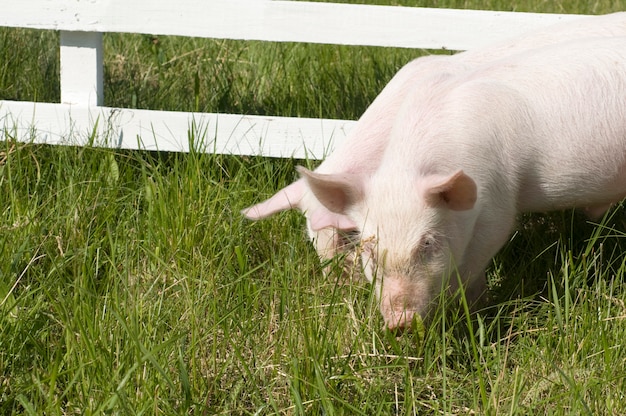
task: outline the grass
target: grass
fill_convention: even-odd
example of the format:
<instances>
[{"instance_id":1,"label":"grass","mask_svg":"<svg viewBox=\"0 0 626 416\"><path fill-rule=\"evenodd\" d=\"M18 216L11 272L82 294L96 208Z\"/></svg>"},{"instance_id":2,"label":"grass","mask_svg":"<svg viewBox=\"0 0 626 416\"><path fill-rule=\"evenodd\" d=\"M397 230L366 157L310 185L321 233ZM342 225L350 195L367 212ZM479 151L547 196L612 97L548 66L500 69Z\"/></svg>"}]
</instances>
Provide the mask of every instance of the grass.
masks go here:
<instances>
[{"instance_id":1,"label":"grass","mask_svg":"<svg viewBox=\"0 0 626 416\"><path fill-rule=\"evenodd\" d=\"M423 338L414 333L397 338L384 331L370 286L339 281L340 259L331 264L338 271L326 278L303 229L303 219L296 213L284 213L264 222L248 223L238 214L239 209L271 194L294 179L294 164L312 162L199 154L168 154L19 144L12 140L11 126L3 127L0 146L0 414L8 414L484 414L626 414L626 292L624 288L624 207L616 207L599 226L572 212L523 216L518 230L488 269L493 304L475 316L443 303ZM349 118L356 118L402 63L424 51L224 41L126 35L106 35L106 104L116 106ZM58 101L57 35L47 32L1 29L0 34L0 98ZM542 11L589 12L587 2L458 3L454 6ZM618 6L608 1L593 3L596 12L610 12Z\"/></svg>"}]
</instances>

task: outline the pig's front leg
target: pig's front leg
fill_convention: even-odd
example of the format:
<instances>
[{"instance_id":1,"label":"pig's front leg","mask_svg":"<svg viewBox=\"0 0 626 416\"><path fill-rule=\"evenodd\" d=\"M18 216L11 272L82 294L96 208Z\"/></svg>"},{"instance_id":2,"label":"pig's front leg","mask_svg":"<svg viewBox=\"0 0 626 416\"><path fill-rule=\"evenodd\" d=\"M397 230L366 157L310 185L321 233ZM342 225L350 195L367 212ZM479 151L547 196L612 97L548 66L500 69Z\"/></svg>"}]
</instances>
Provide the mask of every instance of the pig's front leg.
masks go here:
<instances>
[{"instance_id":1,"label":"pig's front leg","mask_svg":"<svg viewBox=\"0 0 626 416\"><path fill-rule=\"evenodd\" d=\"M612 204L607 204L605 205L593 206L587 207L583 209L584 214L590 219L594 221L598 221L598 220L602 219L603 215L611 208Z\"/></svg>"},{"instance_id":2,"label":"pig's front leg","mask_svg":"<svg viewBox=\"0 0 626 416\"><path fill-rule=\"evenodd\" d=\"M485 271L492 259L508 240L515 225L515 209L504 213L491 213L488 218L480 219L477 223L473 237L464 257L463 263L459 270L463 280L465 295L468 305L475 310L483 304L487 293L487 284ZM450 285L453 291L458 290L458 282L453 275Z\"/></svg>"}]
</instances>

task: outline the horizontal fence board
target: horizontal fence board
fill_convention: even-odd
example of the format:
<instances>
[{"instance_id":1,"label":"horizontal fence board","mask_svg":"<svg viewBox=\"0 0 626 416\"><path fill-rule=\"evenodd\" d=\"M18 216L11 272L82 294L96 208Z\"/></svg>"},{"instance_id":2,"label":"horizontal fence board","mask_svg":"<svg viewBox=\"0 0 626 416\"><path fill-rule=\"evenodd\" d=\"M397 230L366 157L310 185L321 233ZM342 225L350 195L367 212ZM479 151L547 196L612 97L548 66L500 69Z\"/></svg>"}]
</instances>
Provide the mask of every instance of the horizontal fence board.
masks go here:
<instances>
[{"instance_id":1,"label":"horizontal fence board","mask_svg":"<svg viewBox=\"0 0 626 416\"><path fill-rule=\"evenodd\" d=\"M92 0L88 1L66 0L30 0L11 4L0 13L0 26L11 26L70 31L103 32L122 32L252 40L308 42L317 43L461 50L469 49L557 22L579 18L581 15L569 15L405 7L263 0L132 0Z\"/></svg>"},{"instance_id":2,"label":"horizontal fence board","mask_svg":"<svg viewBox=\"0 0 626 416\"><path fill-rule=\"evenodd\" d=\"M30 0L8 2L0 15L0 26L61 30L62 104L0 101L0 127L14 132L17 140L53 144L106 146L116 148L186 152L190 150L189 132L203 140L191 144L196 150L228 154L321 159L345 138L354 121L161 111L108 108L95 105L102 103L102 43L97 37L106 32L120 32L233 39L461 50L470 49L561 21L580 19L582 15L567 15L443 9L264 0L87 0ZM81 50L86 44L90 51Z\"/></svg>"},{"instance_id":3,"label":"horizontal fence board","mask_svg":"<svg viewBox=\"0 0 626 416\"><path fill-rule=\"evenodd\" d=\"M303 118L273 117L227 114L194 113L79 106L59 104L5 101L0 101L0 126L20 141L47 144L75 145L79 146L88 145L113 148L189 152L192 146L197 151L239 155L261 155L271 157L322 159L337 145L344 140L349 129L354 125L354 121ZM190 135L195 136L195 141L190 143Z\"/></svg>"}]
</instances>

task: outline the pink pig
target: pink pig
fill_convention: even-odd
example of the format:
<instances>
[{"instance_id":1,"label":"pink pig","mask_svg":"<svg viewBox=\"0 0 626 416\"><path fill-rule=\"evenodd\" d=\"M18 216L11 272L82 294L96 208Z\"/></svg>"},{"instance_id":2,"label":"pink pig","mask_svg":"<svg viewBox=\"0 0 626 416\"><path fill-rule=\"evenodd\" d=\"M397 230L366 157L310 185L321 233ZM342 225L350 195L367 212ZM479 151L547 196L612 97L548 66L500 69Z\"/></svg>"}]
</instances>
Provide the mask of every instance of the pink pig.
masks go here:
<instances>
[{"instance_id":1,"label":"pink pig","mask_svg":"<svg viewBox=\"0 0 626 416\"><path fill-rule=\"evenodd\" d=\"M381 156L389 143L391 131L403 102L409 91L413 96L413 100L419 106L417 96L423 96L422 101L426 102L430 92L454 77L488 62L542 45L557 43L563 40L597 36L626 35L626 13L616 13L611 15L577 19L576 21L555 25L547 29L511 40L498 43L491 47L450 56L433 56L420 58L408 64L399 71L363 115L343 144L324 161L314 172L321 174L356 175L368 176L374 173L381 163ZM349 242L338 230L359 230L359 225L348 216L338 214L327 209L312 192L306 180L301 179L279 191L270 199L242 211L249 219L260 219L286 209L297 208L306 214L309 233L321 258L330 258L338 251L342 251Z\"/></svg>"},{"instance_id":2,"label":"pink pig","mask_svg":"<svg viewBox=\"0 0 626 416\"><path fill-rule=\"evenodd\" d=\"M540 46L584 37L597 36L626 35L626 11L597 17L585 17L569 22L554 25L542 30L509 40L499 42L490 47L465 52L450 56L440 56L436 55L419 58L409 63L399 71L365 112L344 142L315 170L319 173L358 173L367 174L375 171L380 163L380 157L387 144L390 131L400 106L409 90L421 89L426 92L446 78L494 60ZM356 224L347 223L345 218L334 215L323 207L310 192L305 181L301 179L278 191L272 198L243 210L243 214L250 219L259 220L280 211L295 208L305 212L309 233L321 258L331 258L345 246L349 244L344 235L336 233L335 230L349 229ZM332 225L323 229L316 223L311 223L310 212L324 212L329 218Z\"/></svg>"},{"instance_id":3,"label":"pink pig","mask_svg":"<svg viewBox=\"0 0 626 416\"><path fill-rule=\"evenodd\" d=\"M508 239L518 213L578 207L599 214L626 195L626 36L572 41L533 50L486 65L471 72L451 78L429 91L428 97L422 92L407 95L398 114L378 169L371 175L344 173L321 174L300 169L312 192L327 210L357 225L364 239L371 236L375 239L364 247L362 259L366 274L376 284L382 314L389 329L407 327L416 314L427 317L437 296L443 288L458 289L457 275L463 283L470 302L485 291L484 271L489 261ZM335 226L318 222L320 226Z\"/></svg>"}]
</instances>

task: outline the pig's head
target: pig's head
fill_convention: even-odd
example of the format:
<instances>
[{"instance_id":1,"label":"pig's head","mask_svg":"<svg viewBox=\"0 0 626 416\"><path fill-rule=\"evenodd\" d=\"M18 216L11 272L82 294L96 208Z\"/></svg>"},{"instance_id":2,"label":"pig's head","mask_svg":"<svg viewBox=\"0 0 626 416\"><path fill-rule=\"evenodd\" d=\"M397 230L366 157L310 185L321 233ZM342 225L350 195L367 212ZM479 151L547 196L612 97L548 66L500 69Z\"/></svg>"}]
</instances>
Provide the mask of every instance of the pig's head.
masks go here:
<instances>
[{"instance_id":1,"label":"pig's head","mask_svg":"<svg viewBox=\"0 0 626 416\"><path fill-rule=\"evenodd\" d=\"M375 286L380 303L380 309L388 329L402 329L409 327L415 315L427 318L438 295L448 285L454 287L457 281L457 268L462 264L465 251L471 238L476 218L475 207L477 196L477 187L475 182L461 170L448 174L417 175L400 172L393 175L376 174L368 180L361 175L323 175L299 168L300 174L307 182L312 192L324 207L335 215L346 217L346 222L358 225L362 238L362 260L366 276ZM312 212L312 221L322 228L326 220L322 214L318 219Z\"/></svg>"}]
</instances>

